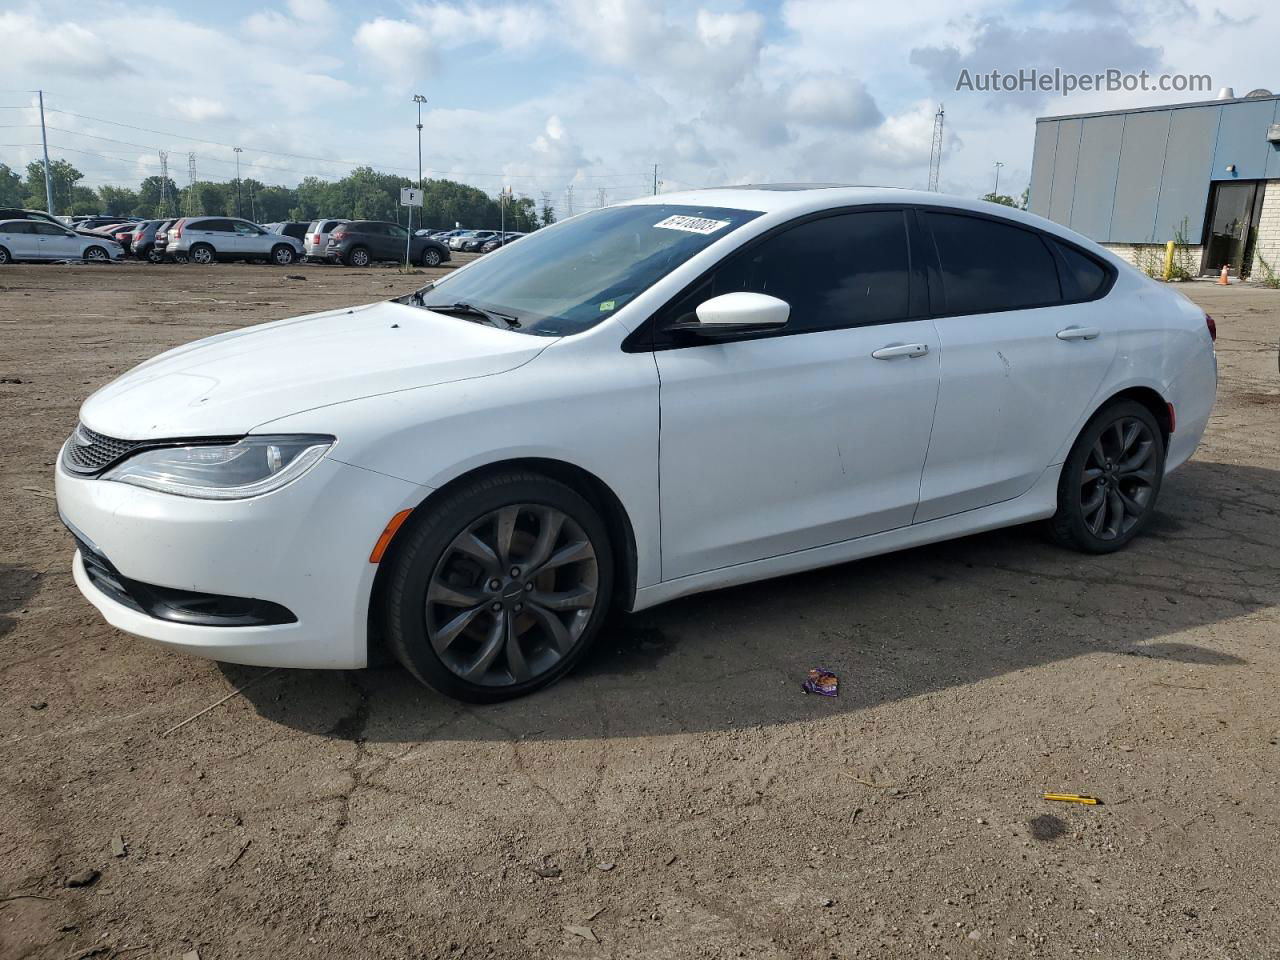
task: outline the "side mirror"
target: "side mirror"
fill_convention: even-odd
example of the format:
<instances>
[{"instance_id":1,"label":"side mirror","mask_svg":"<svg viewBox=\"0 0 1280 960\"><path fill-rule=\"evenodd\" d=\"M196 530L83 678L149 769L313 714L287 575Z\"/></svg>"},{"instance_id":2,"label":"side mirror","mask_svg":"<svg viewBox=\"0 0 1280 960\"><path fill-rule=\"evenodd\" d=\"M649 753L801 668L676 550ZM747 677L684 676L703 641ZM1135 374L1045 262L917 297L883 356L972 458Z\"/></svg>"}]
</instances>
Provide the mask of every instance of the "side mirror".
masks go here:
<instances>
[{"instance_id":1,"label":"side mirror","mask_svg":"<svg viewBox=\"0 0 1280 960\"><path fill-rule=\"evenodd\" d=\"M673 332L690 335L705 339L714 339L742 333L762 332L784 328L789 319L790 307L788 303L778 298L763 294L741 291L721 295L703 302L696 308L697 322L680 323L668 328Z\"/></svg>"}]
</instances>

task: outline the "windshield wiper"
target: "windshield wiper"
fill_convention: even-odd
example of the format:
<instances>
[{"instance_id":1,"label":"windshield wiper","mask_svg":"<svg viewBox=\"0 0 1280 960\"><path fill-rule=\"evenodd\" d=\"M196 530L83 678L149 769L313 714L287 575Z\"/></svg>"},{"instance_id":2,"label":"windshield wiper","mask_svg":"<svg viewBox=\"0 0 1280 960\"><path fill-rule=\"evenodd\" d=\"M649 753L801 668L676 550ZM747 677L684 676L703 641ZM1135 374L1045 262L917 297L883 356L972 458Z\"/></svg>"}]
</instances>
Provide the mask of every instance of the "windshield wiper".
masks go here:
<instances>
[{"instance_id":1,"label":"windshield wiper","mask_svg":"<svg viewBox=\"0 0 1280 960\"><path fill-rule=\"evenodd\" d=\"M520 322L515 317L482 308L466 302L458 302L451 304L440 304L436 305L422 304L426 309L440 313L479 317L496 327L513 329L520 326Z\"/></svg>"}]
</instances>

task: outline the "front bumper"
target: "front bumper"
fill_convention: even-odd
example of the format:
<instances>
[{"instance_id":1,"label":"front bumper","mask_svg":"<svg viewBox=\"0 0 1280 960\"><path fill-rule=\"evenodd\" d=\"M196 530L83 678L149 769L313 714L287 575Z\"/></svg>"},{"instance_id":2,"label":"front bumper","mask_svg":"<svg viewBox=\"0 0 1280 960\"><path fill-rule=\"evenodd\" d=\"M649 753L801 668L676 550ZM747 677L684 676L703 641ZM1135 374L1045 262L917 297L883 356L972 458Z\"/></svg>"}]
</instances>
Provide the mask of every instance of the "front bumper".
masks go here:
<instances>
[{"instance_id":1,"label":"front bumper","mask_svg":"<svg viewBox=\"0 0 1280 960\"><path fill-rule=\"evenodd\" d=\"M211 659L251 665L320 668L356 668L366 666L368 606L376 567L368 561L369 553L391 516L418 504L427 494L427 488L324 458L304 476L274 493L242 501L207 501L156 492L118 482L74 477L58 467L55 479L59 511L78 536L125 578L155 587L235 598L255 598L285 608L297 621L248 626L206 625L152 616L93 581L79 549L72 564L77 587L114 627L172 648Z\"/></svg>"}]
</instances>

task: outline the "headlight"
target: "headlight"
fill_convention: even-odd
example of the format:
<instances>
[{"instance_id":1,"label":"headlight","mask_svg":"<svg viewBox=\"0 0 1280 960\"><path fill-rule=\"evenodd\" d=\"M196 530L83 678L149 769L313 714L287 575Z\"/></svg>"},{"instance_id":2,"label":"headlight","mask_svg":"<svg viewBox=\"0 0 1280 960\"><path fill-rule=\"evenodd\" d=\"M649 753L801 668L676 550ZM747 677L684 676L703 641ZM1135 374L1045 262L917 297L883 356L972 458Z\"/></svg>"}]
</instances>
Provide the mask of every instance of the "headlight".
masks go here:
<instances>
[{"instance_id":1,"label":"headlight","mask_svg":"<svg viewBox=\"0 0 1280 960\"><path fill-rule=\"evenodd\" d=\"M318 462L334 442L334 438L325 436L252 436L233 444L185 446L152 450L136 454L105 473L102 478L187 497L224 500L249 498L272 492L295 480Z\"/></svg>"}]
</instances>

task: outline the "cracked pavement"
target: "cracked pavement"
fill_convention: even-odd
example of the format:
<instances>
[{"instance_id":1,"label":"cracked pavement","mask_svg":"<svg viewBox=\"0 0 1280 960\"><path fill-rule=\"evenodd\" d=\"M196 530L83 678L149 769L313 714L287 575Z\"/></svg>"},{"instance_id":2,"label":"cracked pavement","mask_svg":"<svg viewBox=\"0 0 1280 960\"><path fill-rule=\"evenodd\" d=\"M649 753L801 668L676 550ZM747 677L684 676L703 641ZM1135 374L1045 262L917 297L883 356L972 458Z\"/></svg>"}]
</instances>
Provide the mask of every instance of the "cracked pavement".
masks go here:
<instances>
[{"instance_id":1,"label":"cracked pavement","mask_svg":"<svg viewBox=\"0 0 1280 960\"><path fill-rule=\"evenodd\" d=\"M616 622L582 670L549 691L502 707L463 707L426 692L395 667L353 672L278 671L176 732L163 732L264 672L170 655L108 628L72 586L70 541L56 522L50 466L85 394L134 363L171 345L252 322L398 294L422 282L390 271L306 267L307 283L263 267L124 266L10 266L0 278L0 367L5 425L0 559L0 959L78 957L363 957L942 957L1065 956L1254 958L1278 955L1280 722L1275 694L1280 673L1280 387L1277 380L1280 292L1196 283L1182 288L1219 321L1220 401L1197 457L1167 480L1153 529L1118 556L1088 557L1055 549L1029 528L1012 529L680 601ZM813 665L841 675L839 699L805 696L798 686ZM1099 807L1046 803L1043 791L1097 794ZM67 888L63 880L88 868L102 873L93 885Z\"/></svg>"}]
</instances>

